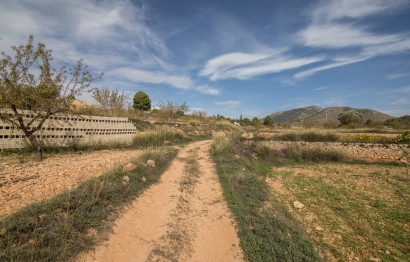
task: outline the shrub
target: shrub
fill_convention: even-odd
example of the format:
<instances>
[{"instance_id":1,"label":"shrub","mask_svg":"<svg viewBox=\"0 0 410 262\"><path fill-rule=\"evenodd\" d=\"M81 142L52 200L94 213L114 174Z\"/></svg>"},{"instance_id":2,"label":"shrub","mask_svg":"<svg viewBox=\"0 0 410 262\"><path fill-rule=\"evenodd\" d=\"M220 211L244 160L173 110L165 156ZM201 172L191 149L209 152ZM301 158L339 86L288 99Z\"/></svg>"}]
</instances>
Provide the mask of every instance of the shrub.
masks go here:
<instances>
[{"instance_id":1,"label":"shrub","mask_svg":"<svg viewBox=\"0 0 410 262\"><path fill-rule=\"evenodd\" d=\"M394 141L397 143L410 143L410 131L407 131L405 132Z\"/></svg>"},{"instance_id":2,"label":"shrub","mask_svg":"<svg viewBox=\"0 0 410 262\"><path fill-rule=\"evenodd\" d=\"M185 142L189 140L182 132L175 130L165 126L157 128L156 130L141 133L136 135L133 139L133 145L141 147L153 147L166 145L168 143L172 144L176 144Z\"/></svg>"}]
</instances>

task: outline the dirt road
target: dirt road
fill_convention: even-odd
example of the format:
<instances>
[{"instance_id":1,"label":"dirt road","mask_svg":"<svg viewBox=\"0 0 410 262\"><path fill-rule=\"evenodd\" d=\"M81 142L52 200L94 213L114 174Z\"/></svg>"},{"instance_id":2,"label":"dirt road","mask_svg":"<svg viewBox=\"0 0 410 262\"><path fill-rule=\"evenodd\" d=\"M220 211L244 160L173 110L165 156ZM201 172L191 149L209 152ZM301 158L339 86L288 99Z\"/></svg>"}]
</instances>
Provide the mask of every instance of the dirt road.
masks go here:
<instances>
[{"instance_id":1,"label":"dirt road","mask_svg":"<svg viewBox=\"0 0 410 262\"><path fill-rule=\"evenodd\" d=\"M211 160L209 152L212 141L202 141L193 143L182 149L167 171L163 175L161 181L147 190L128 208L124 212L116 222L113 233L108 241L104 242L92 252L79 257L77 261L243 261L243 257L233 220L222 195L222 190L219 183L214 165Z\"/></svg>"}]
</instances>

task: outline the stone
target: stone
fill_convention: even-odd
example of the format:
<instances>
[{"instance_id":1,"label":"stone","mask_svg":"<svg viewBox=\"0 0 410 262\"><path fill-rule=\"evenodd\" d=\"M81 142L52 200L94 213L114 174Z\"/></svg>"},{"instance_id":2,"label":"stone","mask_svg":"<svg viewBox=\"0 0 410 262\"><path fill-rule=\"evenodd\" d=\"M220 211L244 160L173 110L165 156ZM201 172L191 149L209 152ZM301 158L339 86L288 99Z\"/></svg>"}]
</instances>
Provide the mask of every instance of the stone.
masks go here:
<instances>
[{"instance_id":1,"label":"stone","mask_svg":"<svg viewBox=\"0 0 410 262\"><path fill-rule=\"evenodd\" d=\"M123 167L122 171L125 173L130 172L134 170L135 170L136 166L134 164L130 163L129 163Z\"/></svg>"},{"instance_id":2,"label":"stone","mask_svg":"<svg viewBox=\"0 0 410 262\"><path fill-rule=\"evenodd\" d=\"M378 258L373 258L373 257L368 260L375 262L379 262L382 261Z\"/></svg>"},{"instance_id":3,"label":"stone","mask_svg":"<svg viewBox=\"0 0 410 262\"><path fill-rule=\"evenodd\" d=\"M298 209L302 209L304 207L304 203L303 205L302 203L298 201L294 201L293 204L294 207Z\"/></svg>"},{"instance_id":4,"label":"stone","mask_svg":"<svg viewBox=\"0 0 410 262\"><path fill-rule=\"evenodd\" d=\"M122 179L122 180L124 184L128 184L130 180L131 179L127 176L123 176Z\"/></svg>"},{"instance_id":5,"label":"stone","mask_svg":"<svg viewBox=\"0 0 410 262\"><path fill-rule=\"evenodd\" d=\"M142 179L143 182L146 182L146 178L144 176Z\"/></svg>"},{"instance_id":6,"label":"stone","mask_svg":"<svg viewBox=\"0 0 410 262\"><path fill-rule=\"evenodd\" d=\"M88 237L92 237L93 238L97 236L97 230L93 228L87 230L87 235Z\"/></svg>"},{"instance_id":7,"label":"stone","mask_svg":"<svg viewBox=\"0 0 410 262\"><path fill-rule=\"evenodd\" d=\"M155 167L156 165L156 164L155 160L150 160L152 159L148 160L146 164L148 165L146 166Z\"/></svg>"},{"instance_id":8,"label":"stone","mask_svg":"<svg viewBox=\"0 0 410 262\"><path fill-rule=\"evenodd\" d=\"M319 226L316 226L315 229L317 231L323 231L323 228Z\"/></svg>"}]
</instances>

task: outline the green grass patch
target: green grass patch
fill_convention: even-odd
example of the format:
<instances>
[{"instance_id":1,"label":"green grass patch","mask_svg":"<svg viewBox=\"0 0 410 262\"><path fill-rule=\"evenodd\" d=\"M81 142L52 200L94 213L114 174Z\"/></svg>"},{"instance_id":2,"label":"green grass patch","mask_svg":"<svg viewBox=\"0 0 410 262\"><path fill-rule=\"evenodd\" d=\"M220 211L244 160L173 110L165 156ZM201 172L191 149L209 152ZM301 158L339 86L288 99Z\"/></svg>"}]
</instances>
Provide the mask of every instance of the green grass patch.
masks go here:
<instances>
[{"instance_id":1,"label":"green grass patch","mask_svg":"<svg viewBox=\"0 0 410 262\"><path fill-rule=\"evenodd\" d=\"M103 233L108 231L121 208L130 203L148 187L159 180L161 175L169 165L176 154L176 150L165 150L161 151L152 151L145 154L135 161L135 171L123 173L121 166L102 176L90 180L82 184L75 189L54 197L53 199L30 205L5 218L0 221L0 261L67 261L74 258L79 253L89 250L98 242L93 232ZM149 158L156 161L155 167L150 167L144 164Z\"/></svg>"},{"instance_id":2,"label":"green grass patch","mask_svg":"<svg viewBox=\"0 0 410 262\"><path fill-rule=\"evenodd\" d=\"M156 147L166 145L175 144L179 144L187 142L191 140L181 132L177 131L165 126L163 126L153 130L142 133L136 135L133 140L132 145L138 147Z\"/></svg>"},{"instance_id":3,"label":"green grass patch","mask_svg":"<svg viewBox=\"0 0 410 262\"><path fill-rule=\"evenodd\" d=\"M408 226L410 222L410 188L405 167L377 164L308 164L289 166L286 171L275 172L274 175L279 178L289 193L281 196L282 200L296 199L305 204L304 212L300 213L300 220L305 221L304 226L310 229L312 237L326 259L339 261L352 260L366 261L372 258L377 258L381 261L407 261L410 253L410 230ZM320 231L315 230L316 225L324 229Z\"/></svg>"},{"instance_id":4,"label":"green grass patch","mask_svg":"<svg viewBox=\"0 0 410 262\"><path fill-rule=\"evenodd\" d=\"M241 246L248 261L321 261L312 243L306 236L299 224L283 203L272 197L268 186L265 182L265 178L269 175L272 165L263 160L252 158L252 150L247 146L234 139L217 137L213 147L213 157L216 163L220 181L223 188L223 193L229 207L237 221Z\"/></svg>"}]
</instances>

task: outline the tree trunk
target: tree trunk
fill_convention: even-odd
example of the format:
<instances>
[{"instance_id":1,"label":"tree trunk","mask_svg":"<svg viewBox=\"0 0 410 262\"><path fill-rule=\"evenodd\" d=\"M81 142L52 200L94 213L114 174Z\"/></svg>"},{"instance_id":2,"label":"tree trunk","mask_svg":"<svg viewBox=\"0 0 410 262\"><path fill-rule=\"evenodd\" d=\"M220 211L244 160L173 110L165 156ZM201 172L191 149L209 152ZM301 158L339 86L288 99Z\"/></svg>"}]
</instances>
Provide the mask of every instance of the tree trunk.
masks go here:
<instances>
[{"instance_id":1,"label":"tree trunk","mask_svg":"<svg viewBox=\"0 0 410 262\"><path fill-rule=\"evenodd\" d=\"M30 142L35 153L35 157L37 161L42 161L43 157L43 150L42 146L33 134L29 135L27 135L27 137Z\"/></svg>"}]
</instances>

